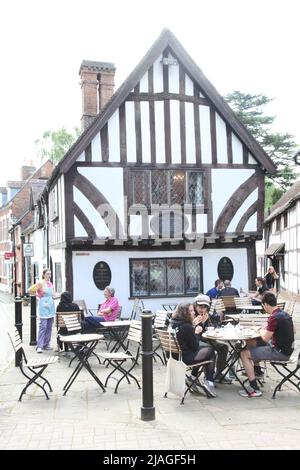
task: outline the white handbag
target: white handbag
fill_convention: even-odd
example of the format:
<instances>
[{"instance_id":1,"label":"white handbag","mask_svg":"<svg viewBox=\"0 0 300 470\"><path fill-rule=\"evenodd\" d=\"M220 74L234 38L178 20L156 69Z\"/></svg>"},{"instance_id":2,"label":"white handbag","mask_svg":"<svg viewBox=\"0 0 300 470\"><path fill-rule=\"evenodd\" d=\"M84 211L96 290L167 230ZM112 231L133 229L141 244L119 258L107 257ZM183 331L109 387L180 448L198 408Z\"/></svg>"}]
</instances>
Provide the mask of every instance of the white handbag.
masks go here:
<instances>
[{"instance_id":1,"label":"white handbag","mask_svg":"<svg viewBox=\"0 0 300 470\"><path fill-rule=\"evenodd\" d=\"M181 359L177 360L170 356L167 363L166 385L165 383L166 388L166 392L170 392L183 398L185 392L186 384L185 386L186 366Z\"/></svg>"}]
</instances>

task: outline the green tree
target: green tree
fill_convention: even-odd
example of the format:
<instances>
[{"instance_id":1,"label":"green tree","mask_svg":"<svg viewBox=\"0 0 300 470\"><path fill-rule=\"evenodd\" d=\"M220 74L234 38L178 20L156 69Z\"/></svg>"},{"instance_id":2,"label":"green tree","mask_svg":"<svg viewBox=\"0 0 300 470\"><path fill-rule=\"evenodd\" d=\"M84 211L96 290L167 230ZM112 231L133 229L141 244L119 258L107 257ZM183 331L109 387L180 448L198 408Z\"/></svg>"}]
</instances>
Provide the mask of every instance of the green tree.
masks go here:
<instances>
[{"instance_id":1,"label":"green tree","mask_svg":"<svg viewBox=\"0 0 300 470\"><path fill-rule=\"evenodd\" d=\"M76 141L80 134L80 129L74 126L73 133L67 131L64 126L56 131L52 131L48 130L44 132L41 139L35 140L35 144L37 149L37 154L39 158L43 161L50 159L54 164L58 163L69 149L74 142Z\"/></svg>"},{"instance_id":2,"label":"green tree","mask_svg":"<svg viewBox=\"0 0 300 470\"><path fill-rule=\"evenodd\" d=\"M266 208L272 206L293 183L297 177L295 170L295 165L293 159L296 149L296 144L292 135L287 133L272 132L271 128L276 116L269 116L264 114L264 107L273 100L262 94L254 95L248 94L238 91L234 91L224 97L229 104L248 130L259 143L277 166L277 172L266 180Z\"/></svg>"}]
</instances>

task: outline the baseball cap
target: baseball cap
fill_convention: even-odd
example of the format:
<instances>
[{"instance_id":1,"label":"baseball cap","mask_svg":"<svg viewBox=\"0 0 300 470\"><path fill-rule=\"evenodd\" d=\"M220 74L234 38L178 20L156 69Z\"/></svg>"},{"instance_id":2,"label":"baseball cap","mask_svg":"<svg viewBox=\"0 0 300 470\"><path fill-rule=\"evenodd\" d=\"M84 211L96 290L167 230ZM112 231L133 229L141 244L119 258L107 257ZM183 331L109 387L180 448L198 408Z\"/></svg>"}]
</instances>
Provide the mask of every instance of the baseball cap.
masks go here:
<instances>
[{"instance_id":1,"label":"baseball cap","mask_svg":"<svg viewBox=\"0 0 300 470\"><path fill-rule=\"evenodd\" d=\"M210 304L210 300L209 296L202 294L200 294L195 297L195 303L199 305L207 305L209 308Z\"/></svg>"}]
</instances>

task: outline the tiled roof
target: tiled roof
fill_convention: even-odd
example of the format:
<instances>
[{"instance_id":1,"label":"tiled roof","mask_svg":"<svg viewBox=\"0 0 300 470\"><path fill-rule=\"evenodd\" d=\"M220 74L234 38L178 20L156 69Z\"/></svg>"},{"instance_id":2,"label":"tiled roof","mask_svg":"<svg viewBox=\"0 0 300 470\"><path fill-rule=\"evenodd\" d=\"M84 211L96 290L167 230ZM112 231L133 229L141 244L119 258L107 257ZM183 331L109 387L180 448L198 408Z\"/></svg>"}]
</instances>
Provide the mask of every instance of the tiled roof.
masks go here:
<instances>
[{"instance_id":1,"label":"tiled roof","mask_svg":"<svg viewBox=\"0 0 300 470\"><path fill-rule=\"evenodd\" d=\"M271 209L271 211L267 218L265 219L265 223L269 222L273 219L278 216L285 211L288 207L292 205L293 202L300 198L300 179L293 184L293 185L277 202Z\"/></svg>"}]
</instances>

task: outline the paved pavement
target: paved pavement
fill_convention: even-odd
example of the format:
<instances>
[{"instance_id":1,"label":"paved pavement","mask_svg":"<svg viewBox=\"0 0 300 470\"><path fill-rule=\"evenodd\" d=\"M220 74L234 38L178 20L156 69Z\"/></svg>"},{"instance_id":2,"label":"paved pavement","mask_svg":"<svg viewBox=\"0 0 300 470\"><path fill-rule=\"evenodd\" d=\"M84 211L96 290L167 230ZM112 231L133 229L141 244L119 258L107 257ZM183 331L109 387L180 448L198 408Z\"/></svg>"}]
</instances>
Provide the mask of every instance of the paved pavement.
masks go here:
<instances>
[{"instance_id":1,"label":"paved pavement","mask_svg":"<svg viewBox=\"0 0 300 470\"><path fill-rule=\"evenodd\" d=\"M58 363L48 367L46 374L54 390L49 401L45 399L39 388L32 387L28 395L24 396L21 403L17 401L25 380L18 369L14 367L14 361L0 374L0 449L92 449L105 451L118 449L147 450L156 450L164 449L181 451L201 449L300 449L300 394L286 387L275 400L270 399L274 382L271 369L264 388L263 397L253 399L243 398L238 395L239 386L235 383L231 385L217 385L218 398L208 399L201 395L187 395L184 406L180 405L179 398L171 394L167 399L163 398L165 371L165 367L158 363L154 363L154 397L156 412L156 420L148 422L141 421L142 394L134 384L123 383L120 387L118 395L113 393L114 381L109 386L106 393L102 392L87 372L83 371L66 396L62 396L62 388L72 370L68 366L68 358L61 355ZM29 346L29 328L30 316L29 307L23 307L23 313L25 350L29 357L37 357L34 347ZM0 302L0 316L8 318L12 323L14 316L14 304ZM95 372L103 381L109 371L102 365L98 365L96 359L92 359ZM294 319L299 331L300 317L300 302L295 308ZM141 377L141 365L137 369L137 375ZM53 344L55 335L53 331Z\"/></svg>"}]
</instances>

